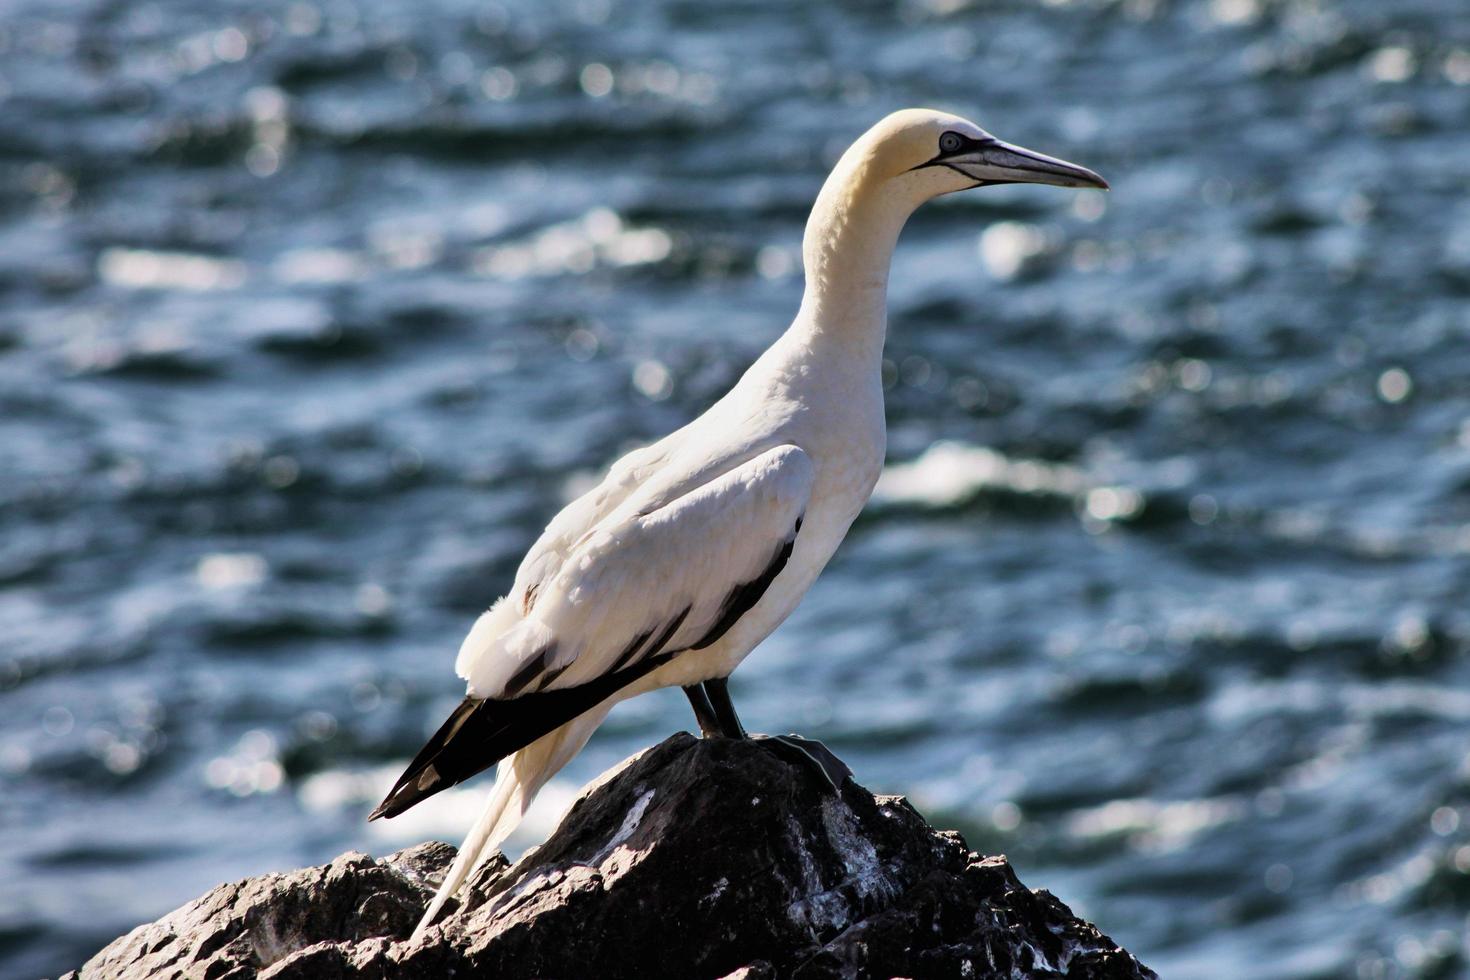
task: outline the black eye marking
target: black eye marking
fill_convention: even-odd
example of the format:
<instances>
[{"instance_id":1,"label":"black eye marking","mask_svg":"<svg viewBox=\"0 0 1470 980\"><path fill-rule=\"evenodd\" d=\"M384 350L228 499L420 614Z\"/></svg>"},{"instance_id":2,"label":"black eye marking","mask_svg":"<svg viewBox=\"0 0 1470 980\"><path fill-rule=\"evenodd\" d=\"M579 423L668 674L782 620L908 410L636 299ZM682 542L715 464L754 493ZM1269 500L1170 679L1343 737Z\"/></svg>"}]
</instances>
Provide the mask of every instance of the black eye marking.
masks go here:
<instances>
[{"instance_id":1,"label":"black eye marking","mask_svg":"<svg viewBox=\"0 0 1470 980\"><path fill-rule=\"evenodd\" d=\"M950 160L961 152L974 151L983 149L997 142L994 138L987 135L980 138L972 138L954 131L947 131L939 137L939 152L933 159L910 168L911 171L933 167L946 167L965 177L973 179Z\"/></svg>"}]
</instances>

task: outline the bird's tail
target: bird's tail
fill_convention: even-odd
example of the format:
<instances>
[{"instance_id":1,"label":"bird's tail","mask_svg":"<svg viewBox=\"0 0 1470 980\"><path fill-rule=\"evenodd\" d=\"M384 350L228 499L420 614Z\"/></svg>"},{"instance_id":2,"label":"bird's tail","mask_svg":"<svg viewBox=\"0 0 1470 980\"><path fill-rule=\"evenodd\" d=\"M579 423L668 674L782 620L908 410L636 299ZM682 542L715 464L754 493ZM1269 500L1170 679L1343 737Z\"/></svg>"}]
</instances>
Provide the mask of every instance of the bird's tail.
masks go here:
<instances>
[{"instance_id":1,"label":"bird's tail","mask_svg":"<svg viewBox=\"0 0 1470 980\"><path fill-rule=\"evenodd\" d=\"M410 941L420 938L447 902L486 856L490 854L506 839L519 823L539 787L524 787L515 768L516 757L527 750L522 750L502 761L486 806L461 847L444 880L414 931Z\"/></svg>"},{"instance_id":2,"label":"bird's tail","mask_svg":"<svg viewBox=\"0 0 1470 980\"><path fill-rule=\"evenodd\" d=\"M471 874L515 829L543 785L579 751L611 707L609 699L503 759L485 808L467 836L445 878L411 937L415 941L426 931L448 900L452 898Z\"/></svg>"}]
</instances>

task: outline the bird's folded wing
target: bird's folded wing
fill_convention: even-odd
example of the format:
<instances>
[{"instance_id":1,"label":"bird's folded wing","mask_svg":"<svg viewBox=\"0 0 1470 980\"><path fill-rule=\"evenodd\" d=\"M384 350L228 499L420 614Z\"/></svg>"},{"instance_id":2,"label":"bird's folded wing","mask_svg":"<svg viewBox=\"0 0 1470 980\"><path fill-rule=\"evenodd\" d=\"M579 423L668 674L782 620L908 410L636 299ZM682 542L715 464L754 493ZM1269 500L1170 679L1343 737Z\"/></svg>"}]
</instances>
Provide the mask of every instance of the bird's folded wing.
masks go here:
<instances>
[{"instance_id":1,"label":"bird's folded wing","mask_svg":"<svg viewBox=\"0 0 1470 980\"><path fill-rule=\"evenodd\" d=\"M560 567L538 584L521 620L460 660L472 698L509 699L540 691L569 689L673 653L711 644L760 598L788 558L811 493L815 467L798 446L781 445L761 453L663 503L668 494L653 481L645 492L634 493L572 546Z\"/></svg>"}]
</instances>

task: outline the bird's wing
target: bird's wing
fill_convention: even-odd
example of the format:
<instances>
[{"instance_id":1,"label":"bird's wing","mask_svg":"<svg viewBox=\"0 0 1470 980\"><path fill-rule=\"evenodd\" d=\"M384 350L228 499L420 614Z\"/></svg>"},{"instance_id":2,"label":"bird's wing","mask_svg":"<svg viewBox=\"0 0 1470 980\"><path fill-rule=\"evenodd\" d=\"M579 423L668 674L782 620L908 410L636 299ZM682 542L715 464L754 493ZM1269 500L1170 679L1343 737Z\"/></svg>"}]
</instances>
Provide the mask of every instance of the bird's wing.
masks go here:
<instances>
[{"instance_id":1,"label":"bird's wing","mask_svg":"<svg viewBox=\"0 0 1470 980\"><path fill-rule=\"evenodd\" d=\"M669 466L663 478L649 481L569 547L563 565L541 581L521 619L502 601L486 618L502 615L505 630L487 630L486 641L458 664L468 681L469 695L425 745L372 816L394 816L427 797L472 776L587 710L682 652L712 644L761 598L789 559L811 493L815 472L811 459L797 446L783 445L758 453L738 453L747 459L709 479L707 462L688 470Z\"/></svg>"},{"instance_id":2,"label":"bird's wing","mask_svg":"<svg viewBox=\"0 0 1470 980\"><path fill-rule=\"evenodd\" d=\"M538 691L572 688L659 656L713 643L765 590L789 554L812 488L815 466L798 446L783 445L761 452L713 476L704 465L691 474L674 467L633 494L569 547L566 561L539 583L521 621L501 635L468 665L467 679L472 697L507 699Z\"/></svg>"}]
</instances>

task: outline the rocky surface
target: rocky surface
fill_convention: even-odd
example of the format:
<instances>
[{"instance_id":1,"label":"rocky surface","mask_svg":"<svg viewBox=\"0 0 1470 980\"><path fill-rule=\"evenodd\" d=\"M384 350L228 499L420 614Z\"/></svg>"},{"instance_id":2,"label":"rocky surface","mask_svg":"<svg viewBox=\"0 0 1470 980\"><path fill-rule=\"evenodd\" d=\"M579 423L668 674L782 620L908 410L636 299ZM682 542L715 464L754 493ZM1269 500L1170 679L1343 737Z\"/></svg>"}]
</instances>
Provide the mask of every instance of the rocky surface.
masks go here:
<instances>
[{"instance_id":1,"label":"rocky surface","mask_svg":"<svg viewBox=\"0 0 1470 980\"><path fill-rule=\"evenodd\" d=\"M848 781L838 799L813 772L791 766L755 743L697 739L681 733L626 762L583 793L548 841L512 866L497 856L473 877L468 891L419 942L405 941L455 851L445 844L426 843L380 860L348 853L325 866L227 884L112 943L80 969L80 978L200 977L206 980L318 980L473 976L563 978L722 978L990 977L1145 978L1155 974L1047 892L1024 888L1004 858L978 856L953 832L935 831L903 798L876 796Z\"/></svg>"}]
</instances>

